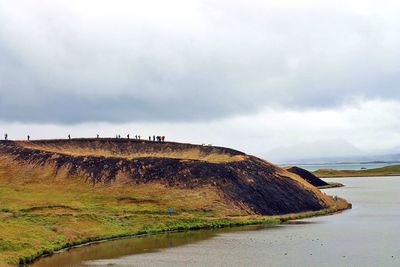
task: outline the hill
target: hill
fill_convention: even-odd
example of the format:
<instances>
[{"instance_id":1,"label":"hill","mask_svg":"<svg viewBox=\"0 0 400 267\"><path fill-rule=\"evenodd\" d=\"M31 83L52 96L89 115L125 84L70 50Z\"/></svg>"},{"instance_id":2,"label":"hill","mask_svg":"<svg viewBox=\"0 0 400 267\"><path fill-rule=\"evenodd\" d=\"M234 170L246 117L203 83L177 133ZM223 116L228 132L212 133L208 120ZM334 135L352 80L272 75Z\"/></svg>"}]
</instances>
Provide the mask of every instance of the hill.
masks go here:
<instances>
[{"instance_id":1,"label":"hill","mask_svg":"<svg viewBox=\"0 0 400 267\"><path fill-rule=\"evenodd\" d=\"M0 141L0 213L2 234L0 240L0 262L22 263L61 248L94 240L161 231L190 229L261 222L275 222L281 220L328 213L347 208L348 203L340 199L335 201L295 174L287 171L260 159L232 149L179 143L120 139L74 139L70 140ZM168 207L173 209L172 215L167 214Z\"/></svg>"},{"instance_id":2,"label":"hill","mask_svg":"<svg viewBox=\"0 0 400 267\"><path fill-rule=\"evenodd\" d=\"M326 186L330 185L328 183L322 180L316 176L312 173L304 169L300 168L296 166L290 166L285 168L288 171L294 173L298 175L314 186L319 187Z\"/></svg>"},{"instance_id":3,"label":"hill","mask_svg":"<svg viewBox=\"0 0 400 267\"><path fill-rule=\"evenodd\" d=\"M28 169L33 167L38 172L42 171L44 175L53 175L56 179L59 172L66 172L70 177L79 176L84 177L86 181L94 185L103 184L124 184L128 185L152 183L160 183L164 185L190 189L211 186L217 190L232 203L245 210L264 215L272 215L311 210L316 210L328 207L327 199L320 192L284 170L265 161L232 149L165 142L163 143L122 139L76 139L68 141L63 140L4 142L0 144L0 153L5 157L4 162L17 163ZM35 179L41 174L28 178Z\"/></svg>"},{"instance_id":4,"label":"hill","mask_svg":"<svg viewBox=\"0 0 400 267\"><path fill-rule=\"evenodd\" d=\"M288 171L297 175L312 185L320 189L323 189L332 188L345 186L343 184L335 182L329 182L329 183L324 181L312 173L302 168L295 166L289 166L284 168Z\"/></svg>"}]
</instances>

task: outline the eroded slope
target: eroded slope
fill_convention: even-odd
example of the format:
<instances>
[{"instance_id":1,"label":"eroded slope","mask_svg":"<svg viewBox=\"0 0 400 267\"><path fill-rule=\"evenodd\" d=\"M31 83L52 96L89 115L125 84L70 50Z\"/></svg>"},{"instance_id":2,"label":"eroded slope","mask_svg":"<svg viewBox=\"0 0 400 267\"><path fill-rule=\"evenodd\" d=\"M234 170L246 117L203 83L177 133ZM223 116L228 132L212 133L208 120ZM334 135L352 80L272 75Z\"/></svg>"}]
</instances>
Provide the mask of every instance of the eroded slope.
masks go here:
<instances>
[{"instance_id":1,"label":"eroded slope","mask_svg":"<svg viewBox=\"0 0 400 267\"><path fill-rule=\"evenodd\" d=\"M158 143L117 139L80 139L76 140L46 140L31 142L0 142L0 154L3 164L17 164L21 168L34 170L35 175L25 178L29 182L40 181L41 177L45 177L56 182L61 173L66 174L68 178L81 177L94 185L109 184L124 184L131 187L137 184L161 184L171 187L191 189L210 187L215 188L224 202L231 203L237 208L253 213L268 215L282 214L316 210L327 208L331 203L331 198L325 195L296 175L255 157L247 155L241 152L225 148L197 146L188 144L170 143Z\"/></svg>"}]
</instances>

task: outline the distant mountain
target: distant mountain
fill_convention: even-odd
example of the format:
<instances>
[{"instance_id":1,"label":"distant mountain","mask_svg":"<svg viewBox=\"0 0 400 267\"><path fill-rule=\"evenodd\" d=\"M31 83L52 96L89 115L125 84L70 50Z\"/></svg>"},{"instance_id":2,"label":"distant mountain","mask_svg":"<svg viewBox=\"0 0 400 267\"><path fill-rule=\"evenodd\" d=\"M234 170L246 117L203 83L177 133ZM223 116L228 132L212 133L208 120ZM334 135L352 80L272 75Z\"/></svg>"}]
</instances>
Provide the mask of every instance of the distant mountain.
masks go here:
<instances>
[{"instance_id":1,"label":"distant mountain","mask_svg":"<svg viewBox=\"0 0 400 267\"><path fill-rule=\"evenodd\" d=\"M322 141L303 143L292 146L280 147L273 149L263 155L263 157L267 158L271 161L278 164L312 164L335 163L377 163L381 162L396 163L400 162L400 147L388 150L384 150L367 152L360 150L348 142L343 140L326 140Z\"/></svg>"}]
</instances>

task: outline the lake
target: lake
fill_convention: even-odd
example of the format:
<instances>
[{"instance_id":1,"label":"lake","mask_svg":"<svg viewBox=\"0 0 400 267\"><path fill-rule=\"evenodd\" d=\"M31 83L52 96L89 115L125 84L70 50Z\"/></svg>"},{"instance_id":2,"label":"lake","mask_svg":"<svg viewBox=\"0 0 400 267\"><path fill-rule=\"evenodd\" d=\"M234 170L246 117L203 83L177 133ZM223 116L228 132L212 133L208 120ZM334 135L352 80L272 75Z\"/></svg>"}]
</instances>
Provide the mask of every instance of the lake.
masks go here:
<instances>
[{"instance_id":1,"label":"lake","mask_svg":"<svg viewBox=\"0 0 400 267\"><path fill-rule=\"evenodd\" d=\"M329 216L317 217L274 226L256 226L229 228L217 230L204 230L116 240L70 250L41 260L32 265L36 267L64 266L400 266L400 195L398 191L400 187L400 177L361 177L357 178L338 178L325 180L343 183L346 187L323 190L329 194L344 197L353 204L353 209Z\"/></svg>"}]
</instances>

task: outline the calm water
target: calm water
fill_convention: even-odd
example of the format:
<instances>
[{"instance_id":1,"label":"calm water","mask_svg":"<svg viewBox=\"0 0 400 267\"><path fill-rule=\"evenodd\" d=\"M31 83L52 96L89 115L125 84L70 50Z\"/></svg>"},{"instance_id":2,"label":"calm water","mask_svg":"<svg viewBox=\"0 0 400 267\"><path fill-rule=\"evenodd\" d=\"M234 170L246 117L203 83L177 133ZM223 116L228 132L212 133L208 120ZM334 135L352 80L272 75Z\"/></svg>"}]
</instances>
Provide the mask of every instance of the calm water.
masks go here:
<instances>
[{"instance_id":1,"label":"calm water","mask_svg":"<svg viewBox=\"0 0 400 267\"><path fill-rule=\"evenodd\" d=\"M342 213L329 216L313 218L288 224L269 227L256 226L212 231L197 231L139 238L133 238L103 243L71 250L37 262L34 266L161 266L348 266L400 266L400 195L398 191L400 187L400 177L374 177L372 178L360 178L328 179L344 183L346 187L324 190L328 193L344 197L353 203L353 209Z\"/></svg>"},{"instance_id":2,"label":"calm water","mask_svg":"<svg viewBox=\"0 0 400 267\"><path fill-rule=\"evenodd\" d=\"M309 171L315 171L319 169L326 169L347 170L360 170L364 168L366 169L379 168L391 165L400 164L398 163L363 163L365 164L359 163L347 163L345 164L294 164L297 166L305 169Z\"/></svg>"}]
</instances>

